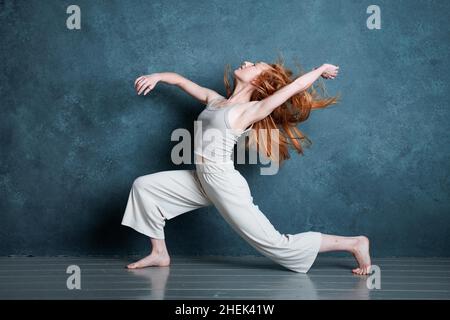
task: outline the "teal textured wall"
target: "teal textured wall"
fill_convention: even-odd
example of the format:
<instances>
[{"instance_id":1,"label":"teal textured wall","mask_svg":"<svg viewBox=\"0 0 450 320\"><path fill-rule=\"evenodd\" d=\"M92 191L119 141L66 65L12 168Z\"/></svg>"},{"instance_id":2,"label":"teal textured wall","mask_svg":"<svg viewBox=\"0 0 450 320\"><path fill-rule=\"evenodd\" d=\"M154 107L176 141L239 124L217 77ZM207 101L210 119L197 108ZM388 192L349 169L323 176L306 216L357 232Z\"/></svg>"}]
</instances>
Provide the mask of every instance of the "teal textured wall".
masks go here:
<instances>
[{"instance_id":1,"label":"teal textured wall","mask_svg":"<svg viewBox=\"0 0 450 320\"><path fill-rule=\"evenodd\" d=\"M154 72L173 71L225 95L222 81L224 64L229 63L234 67L244 60L272 62L281 51L288 66L295 70L296 59L307 70L325 62L340 65L339 78L325 83L330 94L341 93L343 98L339 105L313 112L307 122L298 126L314 142L303 157L294 154L276 176L260 176L258 165L238 165L239 169L249 182L256 204L282 233L293 233L311 230L344 235L367 234L372 240L374 256L450 256L450 226L449 55L449 22L450 2L446 1L263 1L36 1L0 0L0 97L1 105L0 128L0 254L106 254L144 253L148 251L149 240L120 223L132 181L139 176L163 170L192 169L193 165L173 165L170 160L171 132L177 128L185 128L193 132L193 122L204 106L178 88L161 83L148 97L135 95L133 83L137 76ZM256 254L224 221L213 206L188 213L167 223L166 233L171 254L220 254L233 255ZM66 8L73 3L81 7L81 30L68 30ZM381 30L368 30L366 8L372 4L381 6Z\"/></svg>"}]
</instances>

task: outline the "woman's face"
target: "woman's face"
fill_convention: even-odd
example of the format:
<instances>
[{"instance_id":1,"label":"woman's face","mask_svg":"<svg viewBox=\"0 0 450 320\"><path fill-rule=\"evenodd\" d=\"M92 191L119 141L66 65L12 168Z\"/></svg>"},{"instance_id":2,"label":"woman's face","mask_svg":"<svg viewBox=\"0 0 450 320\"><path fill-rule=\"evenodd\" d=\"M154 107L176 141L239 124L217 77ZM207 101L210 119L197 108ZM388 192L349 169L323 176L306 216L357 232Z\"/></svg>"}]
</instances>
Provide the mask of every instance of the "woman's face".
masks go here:
<instances>
[{"instance_id":1,"label":"woman's face","mask_svg":"<svg viewBox=\"0 0 450 320\"><path fill-rule=\"evenodd\" d=\"M259 76L261 72L265 70L268 67L266 63L262 62L254 62L244 61L241 65L241 66L234 70L235 77L244 82L249 83L258 76Z\"/></svg>"}]
</instances>

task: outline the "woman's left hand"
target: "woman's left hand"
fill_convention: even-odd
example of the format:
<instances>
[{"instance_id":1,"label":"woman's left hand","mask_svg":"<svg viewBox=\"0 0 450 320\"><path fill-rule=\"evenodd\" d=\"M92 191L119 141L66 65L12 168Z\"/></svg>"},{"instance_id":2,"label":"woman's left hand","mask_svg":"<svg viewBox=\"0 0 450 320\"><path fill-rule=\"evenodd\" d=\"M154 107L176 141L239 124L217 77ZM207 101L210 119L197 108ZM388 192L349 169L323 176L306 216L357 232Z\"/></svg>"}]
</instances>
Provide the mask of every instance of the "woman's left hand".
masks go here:
<instances>
[{"instance_id":1,"label":"woman's left hand","mask_svg":"<svg viewBox=\"0 0 450 320\"><path fill-rule=\"evenodd\" d=\"M338 74L339 66L337 66L330 64L324 64L322 67L324 71L322 72L321 76L325 79L334 79L336 78Z\"/></svg>"}]
</instances>

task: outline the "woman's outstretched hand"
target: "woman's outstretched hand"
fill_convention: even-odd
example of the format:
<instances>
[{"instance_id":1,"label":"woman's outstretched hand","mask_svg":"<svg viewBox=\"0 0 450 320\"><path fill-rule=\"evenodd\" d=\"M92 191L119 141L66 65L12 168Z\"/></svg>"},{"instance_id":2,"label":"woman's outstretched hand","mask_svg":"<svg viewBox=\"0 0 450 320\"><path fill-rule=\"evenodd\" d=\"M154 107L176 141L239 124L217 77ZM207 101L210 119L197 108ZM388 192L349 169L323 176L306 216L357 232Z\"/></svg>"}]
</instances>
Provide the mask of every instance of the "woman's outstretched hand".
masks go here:
<instances>
[{"instance_id":1,"label":"woman's outstretched hand","mask_svg":"<svg viewBox=\"0 0 450 320\"><path fill-rule=\"evenodd\" d=\"M338 71L339 67L331 64L323 64L322 67L324 71L322 72L321 77L325 79L335 79L338 74Z\"/></svg>"},{"instance_id":2,"label":"woman's outstretched hand","mask_svg":"<svg viewBox=\"0 0 450 320\"><path fill-rule=\"evenodd\" d=\"M142 92L144 95L148 94L156 85L160 80L159 75L155 73L154 74L139 76L135 81L135 88L139 96Z\"/></svg>"}]
</instances>

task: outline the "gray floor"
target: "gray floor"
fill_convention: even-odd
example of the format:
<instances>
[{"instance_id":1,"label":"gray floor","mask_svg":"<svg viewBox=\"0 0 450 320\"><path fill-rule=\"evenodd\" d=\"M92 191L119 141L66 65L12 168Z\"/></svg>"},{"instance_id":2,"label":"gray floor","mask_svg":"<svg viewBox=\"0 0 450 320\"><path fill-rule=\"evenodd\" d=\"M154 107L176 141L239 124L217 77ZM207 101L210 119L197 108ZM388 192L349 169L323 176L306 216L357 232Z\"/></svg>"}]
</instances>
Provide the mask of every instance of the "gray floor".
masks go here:
<instances>
[{"instance_id":1,"label":"gray floor","mask_svg":"<svg viewBox=\"0 0 450 320\"><path fill-rule=\"evenodd\" d=\"M374 259L373 263L379 266L381 271L381 289L367 289L367 276L352 276L350 269L355 266L352 258L334 258L321 256L316 262L308 274L299 274L283 268L262 257L172 257L172 265L168 267L128 270L123 267L135 258L73 257L0 257L0 299L289 299L450 299L450 258L396 258ZM66 283L69 276L66 272L68 265L78 265L81 270L81 290L68 290Z\"/></svg>"}]
</instances>

